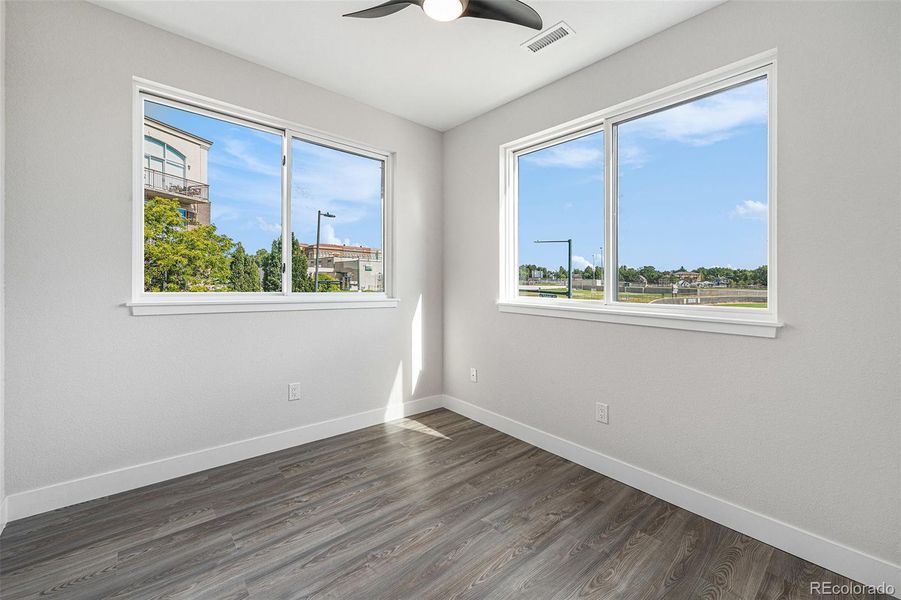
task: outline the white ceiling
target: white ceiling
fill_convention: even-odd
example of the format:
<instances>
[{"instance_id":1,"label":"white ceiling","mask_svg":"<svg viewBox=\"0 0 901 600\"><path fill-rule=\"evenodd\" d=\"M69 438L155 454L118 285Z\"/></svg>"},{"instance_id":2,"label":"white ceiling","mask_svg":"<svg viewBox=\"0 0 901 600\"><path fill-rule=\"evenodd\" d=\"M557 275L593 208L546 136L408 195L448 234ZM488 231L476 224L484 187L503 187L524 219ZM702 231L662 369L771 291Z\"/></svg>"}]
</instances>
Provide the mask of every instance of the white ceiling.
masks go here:
<instances>
[{"instance_id":1,"label":"white ceiling","mask_svg":"<svg viewBox=\"0 0 901 600\"><path fill-rule=\"evenodd\" d=\"M96 4L341 94L430 127L444 131L577 70L719 4L724 0L535 0L528 3L542 15L546 29L564 19L576 31L576 36L534 55L519 46L538 32L526 28L494 21L466 18L445 24L431 20L417 7L411 6L391 16L378 19L341 18L344 13L378 4L381 0L363 1L326 0L281 1L94 0Z\"/></svg>"}]
</instances>

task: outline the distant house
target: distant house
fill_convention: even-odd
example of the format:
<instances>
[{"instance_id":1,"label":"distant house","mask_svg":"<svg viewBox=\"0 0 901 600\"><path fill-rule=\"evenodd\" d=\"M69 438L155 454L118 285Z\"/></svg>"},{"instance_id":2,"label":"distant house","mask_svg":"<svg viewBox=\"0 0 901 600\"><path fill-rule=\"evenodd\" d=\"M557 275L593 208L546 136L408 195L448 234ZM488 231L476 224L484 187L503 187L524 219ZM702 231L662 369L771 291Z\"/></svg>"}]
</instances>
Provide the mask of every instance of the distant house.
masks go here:
<instances>
[{"instance_id":1,"label":"distant house","mask_svg":"<svg viewBox=\"0 0 901 600\"><path fill-rule=\"evenodd\" d=\"M159 196L179 200L179 212L192 224L210 224L211 218L208 178L208 155L212 142L149 117L145 116L143 125L144 141L144 200Z\"/></svg>"},{"instance_id":2,"label":"distant house","mask_svg":"<svg viewBox=\"0 0 901 600\"><path fill-rule=\"evenodd\" d=\"M683 271L673 272L673 276L677 278L680 283L686 284L698 282L701 278L700 273L695 272Z\"/></svg>"},{"instance_id":3,"label":"distant house","mask_svg":"<svg viewBox=\"0 0 901 600\"><path fill-rule=\"evenodd\" d=\"M383 266L382 255L380 249L361 246L348 246L332 244L319 244L319 272L331 274L338 279L344 289L367 291L383 290ZM312 244L299 243L299 247L308 259L308 271L312 276L315 270L316 245Z\"/></svg>"},{"instance_id":4,"label":"distant house","mask_svg":"<svg viewBox=\"0 0 901 600\"><path fill-rule=\"evenodd\" d=\"M320 258L327 257L350 258L359 258L369 260L381 260L381 253L380 249L361 246L350 246L334 244L319 244L319 254ZM301 250L311 262L315 257L316 244L310 244L300 243L299 246Z\"/></svg>"}]
</instances>

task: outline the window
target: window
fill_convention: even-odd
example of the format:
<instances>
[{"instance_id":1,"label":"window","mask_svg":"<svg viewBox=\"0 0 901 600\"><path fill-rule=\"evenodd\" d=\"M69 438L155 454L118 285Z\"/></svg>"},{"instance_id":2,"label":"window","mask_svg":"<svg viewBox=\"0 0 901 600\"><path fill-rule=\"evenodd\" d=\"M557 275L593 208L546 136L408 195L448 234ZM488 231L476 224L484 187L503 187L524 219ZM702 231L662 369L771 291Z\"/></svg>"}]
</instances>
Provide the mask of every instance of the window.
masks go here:
<instances>
[{"instance_id":1,"label":"window","mask_svg":"<svg viewBox=\"0 0 901 600\"><path fill-rule=\"evenodd\" d=\"M143 194L144 233L143 292L148 293L173 293L280 292L282 267L281 245L281 137L274 132L196 112L182 105L148 99L144 100L145 155L154 160L162 152L160 170L146 173Z\"/></svg>"},{"instance_id":2,"label":"window","mask_svg":"<svg viewBox=\"0 0 901 600\"><path fill-rule=\"evenodd\" d=\"M292 230L306 240L320 239L320 244L300 243L300 261L313 266L313 288L306 291L348 291L383 292L382 224L381 209L384 184L384 162L371 158L294 138L292 142L293 155L292 170ZM295 271L294 285L297 290L309 284L299 284Z\"/></svg>"},{"instance_id":3,"label":"window","mask_svg":"<svg viewBox=\"0 0 901 600\"><path fill-rule=\"evenodd\" d=\"M520 154L517 158L519 179L519 295L529 297L603 299L604 187L604 148L603 131L596 131Z\"/></svg>"},{"instance_id":4,"label":"window","mask_svg":"<svg viewBox=\"0 0 901 600\"><path fill-rule=\"evenodd\" d=\"M774 56L768 55L589 117L502 147L505 168L502 198L502 277L499 307L502 311L774 337L776 331L774 229Z\"/></svg>"},{"instance_id":5,"label":"window","mask_svg":"<svg viewBox=\"0 0 901 600\"><path fill-rule=\"evenodd\" d=\"M145 81L136 83L141 148L135 152L144 176L136 178L135 287L131 304L133 314L144 314L394 306L397 302L387 297L386 281L391 283L385 247L391 155L308 131L297 126L209 100L176 94Z\"/></svg>"}]
</instances>

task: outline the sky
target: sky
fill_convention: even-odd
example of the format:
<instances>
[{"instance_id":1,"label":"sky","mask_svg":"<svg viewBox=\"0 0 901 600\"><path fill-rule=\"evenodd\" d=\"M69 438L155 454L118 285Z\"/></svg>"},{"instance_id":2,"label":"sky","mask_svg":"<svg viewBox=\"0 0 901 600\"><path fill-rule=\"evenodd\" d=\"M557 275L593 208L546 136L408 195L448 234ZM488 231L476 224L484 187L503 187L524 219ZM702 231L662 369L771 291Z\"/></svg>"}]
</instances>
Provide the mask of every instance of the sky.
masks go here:
<instances>
[{"instance_id":1,"label":"sky","mask_svg":"<svg viewBox=\"0 0 901 600\"><path fill-rule=\"evenodd\" d=\"M757 80L716 94L618 125L619 190L619 263L634 267L650 265L662 270L708 266L752 268L767 264L767 81ZM604 241L603 213L604 181L603 132L598 132L519 157L519 194L520 264L534 264L554 268L566 265L566 244L538 245L535 239L573 239L573 266L580 269L597 263Z\"/></svg>"},{"instance_id":2,"label":"sky","mask_svg":"<svg viewBox=\"0 0 901 600\"><path fill-rule=\"evenodd\" d=\"M208 176L212 221L218 232L241 242L250 254L261 248L270 249L273 240L281 235L281 136L147 101L144 108L148 116L213 142L208 157ZM294 139L292 143L292 229L299 241L315 243L317 210L331 212L336 218L322 218L321 242L381 248L381 226L382 162Z\"/></svg>"}]
</instances>

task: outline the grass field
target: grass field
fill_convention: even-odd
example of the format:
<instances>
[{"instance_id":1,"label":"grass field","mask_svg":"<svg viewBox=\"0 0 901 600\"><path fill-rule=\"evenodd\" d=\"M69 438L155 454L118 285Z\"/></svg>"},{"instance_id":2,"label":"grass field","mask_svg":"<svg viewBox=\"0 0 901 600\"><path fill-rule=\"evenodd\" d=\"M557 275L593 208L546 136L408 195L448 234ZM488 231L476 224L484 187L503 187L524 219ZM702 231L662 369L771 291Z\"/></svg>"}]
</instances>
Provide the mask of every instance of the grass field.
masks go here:
<instances>
[{"instance_id":1,"label":"grass field","mask_svg":"<svg viewBox=\"0 0 901 600\"><path fill-rule=\"evenodd\" d=\"M655 294L633 293L624 292L619 294L619 300L623 302L640 303L649 303L667 296L660 294ZM573 299L598 300L603 300L605 294L601 291L573 289ZM767 308L767 302L745 302L743 303L727 303L708 305L708 306L746 308ZM542 291L552 293L557 293L561 298L565 296L565 287L556 287L554 288L547 288ZM537 292L525 291L519 293L523 296L538 296Z\"/></svg>"},{"instance_id":2,"label":"grass field","mask_svg":"<svg viewBox=\"0 0 901 600\"><path fill-rule=\"evenodd\" d=\"M649 303L665 296L658 294L620 293L619 298L623 302ZM605 297L603 291L573 289L573 299L601 300ZM565 297L565 288L561 287L559 288L547 288L542 291L558 293L561 297ZM524 296L538 296L538 292L519 292Z\"/></svg>"}]
</instances>

